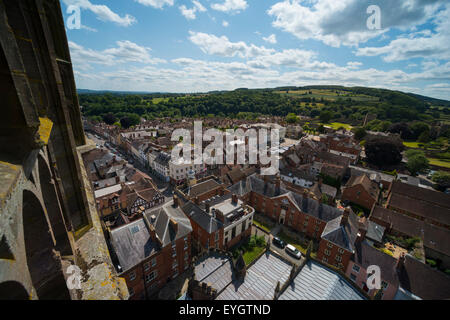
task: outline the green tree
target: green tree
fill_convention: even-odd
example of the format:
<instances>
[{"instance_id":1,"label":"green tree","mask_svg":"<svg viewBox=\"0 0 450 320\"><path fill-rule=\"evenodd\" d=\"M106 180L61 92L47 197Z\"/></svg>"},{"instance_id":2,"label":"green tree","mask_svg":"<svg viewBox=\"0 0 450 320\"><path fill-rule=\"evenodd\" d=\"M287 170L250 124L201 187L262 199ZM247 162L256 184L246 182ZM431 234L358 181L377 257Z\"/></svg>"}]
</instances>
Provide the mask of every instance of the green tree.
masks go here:
<instances>
[{"instance_id":1,"label":"green tree","mask_svg":"<svg viewBox=\"0 0 450 320\"><path fill-rule=\"evenodd\" d=\"M407 165L407 167L411 174L414 176L426 169L429 168L429 160L428 160L423 152L419 150L409 150L406 154L408 158ZM415 151L413 152L408 152L410 151Z\"/></svg>"},{"instance_id":2,"label":"green tree","mask_svg":"<svg viewBox=\"0 0 450 320\"><path fill-rule=\"evenodd\" d=\"M332 119L333 115L333 113L331 111L325 110L320 113L319 118L322 122L327 123Z\"/></svg>"},{"instance_id":3,"label":"green tree","mask_svg":"<svg viewBox=\"0 0 450 320\"><path fill-rule=\"evenodd\" d=\"M358 127L354 129L355 139L359 141L363 140L367 133L365 129L362 127Z\"/></svg>"},{"instance_id":4,"label":"green tree","mask_svg":"<svg viewBox=\"0 0 450 320\"><path fill-rule=\"evenodd\" d=\"M365 146L365 151L368 162L376 165L382 167L386 165L395 165L400 163L402 159L402 152L404 148L402 141L396 137L371 136L366 139Z\"/></svg>"},{"instance_id":5,"label":"green tree","mask_svg":"<svg viewBox=\"0 0 450 320\"><path fill-rule=\"evenodd\" d=\"M298 118L296 114L292 113L289 113L286 117L286 121L289 123L296 123L298 122Z\"/></svg>"},{"instance_id":6,"label":"green tree","mask_svg":"<svg viewBox=\"0 0 450 320\"><path fill-rule=\"evenodd\" d=\"M422 132L418 138L418 141L423 143L427 143L430 142L431 138L430 140L430 133L429 131L425 131L423 132Z\"/></svg>"},{"instance_id":7,"label":"green tree","mask_svg":"<svg viewBox=\"0 0 450 320\"><path fill-rule=\"evenodd\" d=\"M442 189L449 188L450 186L450 172L440 171L436 172L435 172L432 177L432 181L436 183L438 186L438 188L442 190Z\"/></svg>"}]
</instances>

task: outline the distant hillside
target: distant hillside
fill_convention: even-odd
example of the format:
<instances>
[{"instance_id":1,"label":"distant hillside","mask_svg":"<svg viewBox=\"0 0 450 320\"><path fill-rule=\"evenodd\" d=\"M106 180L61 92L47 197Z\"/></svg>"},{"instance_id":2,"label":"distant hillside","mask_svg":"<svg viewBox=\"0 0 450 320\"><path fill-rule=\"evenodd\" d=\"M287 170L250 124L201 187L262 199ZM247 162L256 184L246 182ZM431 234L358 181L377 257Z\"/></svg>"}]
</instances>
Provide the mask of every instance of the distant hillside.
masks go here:
<instances>
[{"instance_id":1,"label":"distant hillside","mask_svg":"<svg viewBox=\"0 0 450 320\"><path fill-rule=\"evenodd\" d=\"M450 101L446 100L438 99L420 95L412 93L406 93L411 96L422 100L430 103L435 106L441 106L450 107Z\"/></svg>"}]
</instances>

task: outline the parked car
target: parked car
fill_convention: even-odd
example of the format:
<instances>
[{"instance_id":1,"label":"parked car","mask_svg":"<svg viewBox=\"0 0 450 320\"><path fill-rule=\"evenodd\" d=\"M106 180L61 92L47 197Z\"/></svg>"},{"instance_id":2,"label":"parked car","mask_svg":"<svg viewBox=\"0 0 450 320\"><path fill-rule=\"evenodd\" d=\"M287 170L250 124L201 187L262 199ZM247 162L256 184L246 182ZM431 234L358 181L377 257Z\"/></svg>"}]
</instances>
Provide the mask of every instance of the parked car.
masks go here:
<instances>
[{"instance_id":1,"label":"parked car","mask_svg":"<svg viewBox=\"0 0 450 320\"><path fill-rule=\"evenodd\" d=\"M288 244L285 249L286 252L297 259L300 259L301 257L301 252L296 248L292 245Z\"/></svg>"},{"instance_id":2,"label":"parked car","mask_svg":"<svg viewBox=\"0 0 450 320\"><path fill-rule=\"evenodd\" d=\"M286 247L286 243L284 241L277 237L274 237L272 243L278 247L281 247L279 248L284 249Z\"/></svg>"}]
</instances>

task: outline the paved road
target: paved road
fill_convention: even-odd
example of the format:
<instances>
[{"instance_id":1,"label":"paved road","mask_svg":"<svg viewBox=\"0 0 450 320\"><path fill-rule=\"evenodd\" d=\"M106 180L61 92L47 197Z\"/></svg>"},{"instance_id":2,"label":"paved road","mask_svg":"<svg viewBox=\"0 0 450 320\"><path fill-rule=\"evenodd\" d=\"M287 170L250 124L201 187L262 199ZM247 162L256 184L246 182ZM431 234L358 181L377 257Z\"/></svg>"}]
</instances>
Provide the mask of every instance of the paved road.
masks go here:
<instances>
[{"instance_id":1,"label":"paved road","mask_svg":"<svg viewBox=\"0 0 450 320\"><path fill-rule=\"evenodd\" d=\"M111 146L114 148L108 148L105 144L106 142L100 137L98 138L91 133L87 133L88 138L92 140L99 146L103 147L107 149L112 153L128 161L128 165L148 175L153 181L158 189L164 196L166 202L171 201L173 193L173 187L168 183L163 181L144 167L137 161L130 156L124 153L116 146ZM130 160L132 163L131 165Z\"/></svg>"},{"instance_id":2,"label":"paved road","mask_svg":"<svg viewBox=\"0 0 450 320\"><path fill-rule=\"evenodd\" d=\"M296 259L291 256L287 254L285 250L278 247L273 244L272 241L273 237L278 233L280 229L276 228L272 230L271 234L266 233L262 231L254 226L252 226L252 235L263 236L265 237L266 242L270 241L271 245L270 247L271 251L278 253L281 256L287 260L297 265L298 266L304 259L303 253L301 259Z\"/></svg>"}]
</instances>

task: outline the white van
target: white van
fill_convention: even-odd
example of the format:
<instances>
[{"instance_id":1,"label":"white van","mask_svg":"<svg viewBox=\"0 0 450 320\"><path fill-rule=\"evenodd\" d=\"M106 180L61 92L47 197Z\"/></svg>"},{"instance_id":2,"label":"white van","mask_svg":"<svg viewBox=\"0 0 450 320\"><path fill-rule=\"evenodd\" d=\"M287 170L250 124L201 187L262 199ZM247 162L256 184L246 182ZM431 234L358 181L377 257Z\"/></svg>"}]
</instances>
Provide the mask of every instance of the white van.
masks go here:
<instances>
[{"instance_id":1,"label":"white van","mask_svg":"<svg viewBox=\"0 0 450 320\"><path fill-rule=\"evenodd\" d=\"M287 253L296 258L296 259L300 259L301 257L301 252L296 248L293 245L289 244L288 244L285 249Z\"/></svg>"}]
</instances>

